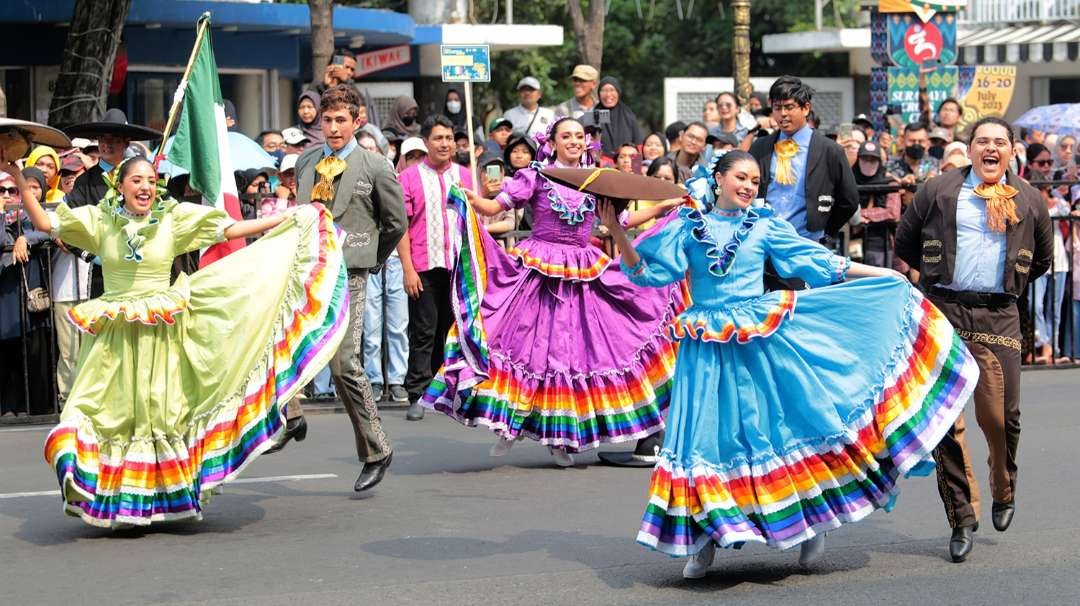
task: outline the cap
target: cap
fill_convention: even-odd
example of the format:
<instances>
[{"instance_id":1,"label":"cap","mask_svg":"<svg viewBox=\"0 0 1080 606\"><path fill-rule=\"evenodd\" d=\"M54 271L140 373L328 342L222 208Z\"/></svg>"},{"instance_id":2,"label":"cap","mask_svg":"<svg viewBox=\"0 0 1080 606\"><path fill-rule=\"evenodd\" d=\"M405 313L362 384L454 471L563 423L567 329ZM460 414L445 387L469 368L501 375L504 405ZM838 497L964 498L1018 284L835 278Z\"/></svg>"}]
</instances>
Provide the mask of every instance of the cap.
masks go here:
<instances>
[{"instance_id":1,"label":"cap","mask_svg":"<svg viewBox=\"0 0 1080 606\"><path fill-rule=\"evenodd\" d=\"M427 150L424 141L419 137L409 137L402 142L399 152L402 157L407 156L410 152L417 151L422 151L426 156Z\"/></svg>"},{"instance_id":2,"label":"cap","mask_svg":"<svg viewBox=\"0 0 1080 606\"><path fill-rule=\"evenodd\" d=\"M86 167L81 159L76 154L72 153L63 157L60 170L61 173L66 172L78 172L84 170Z\"/></svg>"},{"instance_id":3,"label":"cap","mask_svg":"<svg viewBox=\"0 0 1080 606\"><path fill-rule=\"evenodd\" d=\"M485 167L491 164L498 164L505 167L504 159L498 154L488 151L481 155L478 161L478 166Z\"/></svg>"},{"instance_id":4,"label":"cap","mask_svg":"<svg viewBox=\"0 0 1080 606\"><path fill-rule=\"evenodd\" d=\"M87 138L77 137L72 139L71 138L72 147L80 149L85 149L93 147L98 147L98 142Z\"/></svg>"},{"instance_id":5,"label":"cap","mask_svg":"<svg viewBox=\"0 0 1080 606\"><path fill-rule=\"evenodd\" d=\"M501 116L497 117L490 121L488 128L489 133L503 126L513 129L513 125L511 121Z\"/></svg>"},{"instance_id":6,"label":"cap","mask_svg":"<svg viewBox=\"0 0 1080 606\"><path fill-rule=\"evenodd\" d=\"M282 130L282 137L286 144L291 145L298 145L309 140L302 130L296 127L290 127Z\"/></svg>"},{"instance_id":7,"label":"cap","mask_svg":"<svg viewBox=\"0 0 1080 606\"><path fill-rule=\"evenodd\" d=\"M868 115L864 113L860 113L853 118L852 123L864 123L869 126L872 125L872 122Z\"/></svg>"},{"instance_id":8,"label":"cap","mask_svg":"<svg viewBox=\"0 0 1080 606\"><path fill-rule=\"evenodd\" d=\"M468 131L463 127L455 128L453 132L455 141L462 138L468 138Z\"/></svg>"},{"instance_id":9,"label":"cap","mask_svg":"<svg viewBox=\"0 0 1080 606\"><path fill-rule=\"evenodd\" d=\"M597 132L601 130L601 129L595 118L594 112L586 110L578 120L582 125L584 130L588 133Z\"/></svg>"},{"instance_id":10,"label":"cap","mask_svg":"<svg viewBox=\"0 0 1080 606\"><path fill-rule=\"evenodd\" d=\"M519 90L523 88L531 88L537 90L541 90L541 85L537 78L530 76L528 76L521 79L516 86L516 90Z\"/></svg>"},{"instance_id":11,"label":"cap","mask_svg":"<svg viewBox=\"0 0 1080 606\"><path fill-rule=\"evenodd\" d=\"M724 144L731 145L737 147L739 143L733 134L723 132L719 126L715 126L708 129L708 134L705 141L709 144L718 141Z\"/></svg>"},{"instance_id":12,"label":"cap","mask_svg":"<svg viewBox=\"0 0 1080 606\"><path fill-rule=\"evenodd\" d=\"M881 148L879 144L873 141L866 141L860 145L857 155L859 157L872 157L881 160Z\"/></svg>"},{"instance_id":13,"label":"cap","mask_svg":"<svg viewBox=\"0 0 1080 606\"><path fill-rule=\"evenodd\" d=\"M571 75L572 78L587 81L596 81L599 77L599 73L597 69L587 64L580 64L575 67Z\"/></svg>"},{"instance_id":14,"label":"cap","mask_svg":"<svg viewBox=\"0 0 1080 606\"><path fill-rule=\"evenodd\" d=\"M929 133L928 138L932 140L934 139L938 139L947 143L952 142L953 138L952 134L949 130L942 127L934 127Z\"/></svg>"},{"instance_id":15,"label":"cap","mask_svg":"<svg viewBox=\"0 0 1080 606\"><path fill-rule=\"evenodd\" d=\"M296 163L299 157L299 154L286 154L282 159L279 171L281 174L289 170L295 170Z\"/></svg>"}]
</instances>

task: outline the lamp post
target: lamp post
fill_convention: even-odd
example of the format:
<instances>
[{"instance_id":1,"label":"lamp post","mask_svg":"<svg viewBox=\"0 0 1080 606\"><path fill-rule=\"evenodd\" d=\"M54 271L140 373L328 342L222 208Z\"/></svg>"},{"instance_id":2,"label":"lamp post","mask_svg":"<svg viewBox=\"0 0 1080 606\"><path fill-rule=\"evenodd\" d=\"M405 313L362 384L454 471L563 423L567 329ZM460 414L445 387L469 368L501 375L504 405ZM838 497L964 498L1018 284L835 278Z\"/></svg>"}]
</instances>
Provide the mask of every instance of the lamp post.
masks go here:
<instances>
[{"instance_id":1,"label":"lamp post","mask_svg":"<svg viewBox=\"0 0 1080 606\"><path fill-rule=\"evenodd\" d=\"M750 82L750 0L732 0L731 4L733 11L733 69L735 93L741 106L746 107L754 89Z\"/></svg>"}]
</instances>

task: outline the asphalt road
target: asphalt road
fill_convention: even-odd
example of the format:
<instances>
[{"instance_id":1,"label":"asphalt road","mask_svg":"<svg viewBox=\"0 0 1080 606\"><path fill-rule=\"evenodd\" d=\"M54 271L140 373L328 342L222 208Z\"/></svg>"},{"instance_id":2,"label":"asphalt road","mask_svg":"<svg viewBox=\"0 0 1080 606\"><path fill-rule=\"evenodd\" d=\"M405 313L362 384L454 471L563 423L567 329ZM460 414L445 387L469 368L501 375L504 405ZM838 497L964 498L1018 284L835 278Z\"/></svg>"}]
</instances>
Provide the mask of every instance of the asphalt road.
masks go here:
<instances>
[{"instance_id":1,"label":"asphalt road","mask_svg":"<svg viewBox=\"0 0 1080 606\"><path fill-rule=\"evenodd\" d=\"M952 564L946 557L948 531L932 477L906 480L897 508L829 534L826 558L808 570L797 567L797 550L779 552L758 546L720 552L708 578L691 583L680 578L683 561L645 550L634 542L650 472L598 466L595 455L581 455L576 469L555 469L546 451L530 442L519 443L504 460L487 457L492 434L431 414L421 423L405 422L402 410L385 412L387 428L396 443L395 461L386 480L369 498L354 499L351 487L358 471L348 419L340 414L313 416L307 441L257 461L209 505L203 521L156 525L147 531L109 532L64 516L57 496L55 480L41 457L44 428L0 428L0 604L178 603L271 604L662 604L719 603L760 604L1080 604L1080 521L1074 512L1080 500L1080 370L1025 372L1018 508L1012 528L1005 534L992 531L987 499L975 549L967 564ZM971 439L979 476L985 479L985 443ZM970 409L968 426L980 437Z\"/></svg>"}]
</instances>

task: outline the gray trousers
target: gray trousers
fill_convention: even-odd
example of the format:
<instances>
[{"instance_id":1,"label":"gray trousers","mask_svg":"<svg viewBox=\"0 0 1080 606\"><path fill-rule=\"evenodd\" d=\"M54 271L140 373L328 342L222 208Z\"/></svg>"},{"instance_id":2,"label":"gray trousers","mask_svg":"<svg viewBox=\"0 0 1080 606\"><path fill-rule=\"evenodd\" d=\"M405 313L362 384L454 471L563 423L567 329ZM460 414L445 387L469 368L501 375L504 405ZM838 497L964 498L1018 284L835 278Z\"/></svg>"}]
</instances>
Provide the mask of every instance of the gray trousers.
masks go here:
<instances>
[{"instance_id":1,"label":"gray trousers","mask_svg":"<svg viewBox=\"0 0 1080 606\"><path fill-rule=\"evenodd\" d=\"M350 297L349 328L338 350L329 365L337 393L343 404L353 427L358 457L364 463L382 460L392 452L392 444L383 429L370 383L366 375L363 364L363 345L362 341L368 269L348 269L348 282ZM287 417L294 418L303 415L298 399L289 402Z\"/></svg>"}]
</instances>

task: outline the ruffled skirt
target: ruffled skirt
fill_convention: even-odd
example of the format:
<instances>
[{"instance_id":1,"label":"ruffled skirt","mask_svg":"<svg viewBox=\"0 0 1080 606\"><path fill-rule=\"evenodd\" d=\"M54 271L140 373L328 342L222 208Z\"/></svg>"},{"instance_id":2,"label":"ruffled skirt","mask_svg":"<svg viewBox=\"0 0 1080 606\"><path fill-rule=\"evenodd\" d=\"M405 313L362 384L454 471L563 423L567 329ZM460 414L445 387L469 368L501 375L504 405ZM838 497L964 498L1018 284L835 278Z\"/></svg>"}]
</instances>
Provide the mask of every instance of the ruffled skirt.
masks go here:
<instances>
[{"instance_id":1,"label":"ruffled skirt","mask_svg":"<svg viewBox=\"0 0 1080 606\"><path fill-rule=\"evenodd\" d=\"M284 427L284 405L331 359L346 329L348 304L347 275L332 217L321 205L305 207L257 242L187 277L182 275L170 290L139 299L91 302L77 307L70 320L92 336L83 340L78 372L58 425L48 434L44 456L58 476L66 512L98 527L120 523L147 525L152 522L200 517L211 488L230 480L273 443Z\"/></svg>"},{"instance_id":2,"label":"ruffled skirt","mask_svg":"<svg viewBox=\"0 0 1080 606\"><path fill-rule=\"evenodd\" d=\"M858 521L878 508L890 508L897 493L897 481L902 475L932 470L932 450L956 420L978 381L978 369L971 355L942 313L905 281L889 278L863 279L809 291L769 293L729 314L691 308L672 328L682 334L665 444L651 480L649 499L637 539L647 546L678 557L695 553L711 540L725 547L752 541L786 549L843 523Z\"/></svg>"},{"instance_id":3,"label":"ruffled skirt","mask_svg":"<svg viewBox=\"0 0 1080 606\"><path fill-rule=\"evenodd\" d=\"M677 348L664 328L683 306L681 285L664 288L645 288L632 285L612 260L595 248L526 239L508 254L481 228L466 204L451 191L451 206L458 210L460 247L453 279L455 323L447 339L444 364L423 397L424 404L469 426L485 425L504 438L528 437L544 444L579 451L647 436L662 429Z\"/></svg>"}]
</instances>

